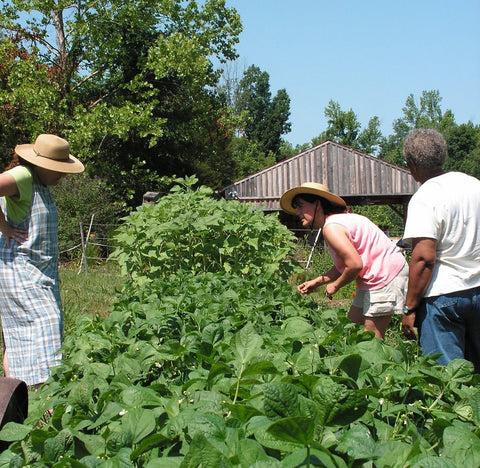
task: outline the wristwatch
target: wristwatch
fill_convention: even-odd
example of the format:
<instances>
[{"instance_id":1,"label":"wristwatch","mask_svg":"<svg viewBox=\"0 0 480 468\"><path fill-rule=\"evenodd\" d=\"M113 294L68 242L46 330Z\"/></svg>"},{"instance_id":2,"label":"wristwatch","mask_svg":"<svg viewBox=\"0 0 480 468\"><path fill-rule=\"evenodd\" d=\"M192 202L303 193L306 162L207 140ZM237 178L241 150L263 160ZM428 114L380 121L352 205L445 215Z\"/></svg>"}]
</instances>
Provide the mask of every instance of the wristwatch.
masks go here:
<instances>
[{"instance_id":1,"label":"wristwatch","mask_svg":"<svg viewBox=\"0 0 480 468\"><path fill-rule=\"evenodd\" d=\"M409 315L413 313L417 313L416 312L418 308L416 306L415 308L407 309L408 310L404 312L404 315Z\"/></svg>"}]
</instances>

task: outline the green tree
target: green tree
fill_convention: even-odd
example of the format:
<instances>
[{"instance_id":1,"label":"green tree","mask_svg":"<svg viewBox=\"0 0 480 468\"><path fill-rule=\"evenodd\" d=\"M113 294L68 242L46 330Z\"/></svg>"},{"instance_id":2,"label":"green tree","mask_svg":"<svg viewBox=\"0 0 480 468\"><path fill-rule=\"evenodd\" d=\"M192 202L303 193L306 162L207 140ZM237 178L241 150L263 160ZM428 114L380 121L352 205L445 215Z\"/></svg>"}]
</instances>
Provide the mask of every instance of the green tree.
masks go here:
<instances>
[{"instance_id":1,"label":"green tree","mask_svg":"<svg viewBox=\"0 0 480 468\"><path fill-rule=\"evenodd\" d=\"M351 109L346 112L342 110L340 105L337 101L330 100L328 106L325 108L324 113L327 120L327 129L318 136L312 139L312 147L325 141L329 140L349 146L368 153L375 153L382 140L382 136L379 128L380 124L379 118L375 116L369 120L367 128L361 130L361 125L355 112Z\"/></svg>"},{"instance_id":2,"label":"green tree","mask_svg":"<svg viewBox=\"0 0 480 468\"><path fill-rule=\"evenodd\" d=\"M228 132L220 125L225 103L212 92L219 75L212 65L212 60L222 61L235 59L235 46L241 29L240 18L233 8L226 8L224 0L207 0L199 6L195 0L99 0L95 2L59 2L52 0L6 0L0 10L1 29L8 38L4 41L28 52L35 74L22 73L30 80L25 80L22 95L25 102L44 89L52 90L47 109L41 113L37 127L63 135L71 142L72 148L86 164L90 174L98 174L127 197L133 187L124 184L119 174L143 167L146 173L136 173L151 183L156 176L188 173L198 168L206 174L217 171L218 184L227 175L218 175L219 160L228 157ZM11 103L18 92L10 78L19 75L25 60L13 60L2 100ZM25 140L31 140L39 131L29 127L24 133ZM43 72L52 84L47 88L38 77ZM137 203L141 194L135 193Z\"/></svg>"},{"instance_id":3,"label":"green tree","mask_svg":"<svg viewBox=\"0 0 480 468\"><path fill-rule=\"evenodd\" d=\"M291 125L289 121L290 109L290 99L285 89L280 89L272 99L270 89L269 76L267 72L262 72L259 67L252 65L245 71L236 91L235 109L237 114L247 110L248 115L244 123L244 131L247 138L259 144L261 151L266 154L270 152L278 157L282 141L282 136L290 131Z\"/></svg>"},{"instance_id":4,"label":"green tree","mask_svg":"<svg viewBox=\"0 0 480 468\"><path fill-rule=\"evenodd\" d=\"M404 165L402 151L404 139L408 132L415 128L434 128L445 134L448 130L456 125L454 119L453 113L449 110L443 112L441 108L441 98L438 90L432 90L428 91L424 90L417 105L414 95L410 94L407 98L403 110L403 116L397 119L393 123L393 127L394 133L382 142L379 157L397 165Z\"/></svg>"},{"instance_id":5,"label":"green tree","mask_svg":"<svg viewBox=\"0 0 480 468\"><path fill-rule=\"evenodd\" d=\"M456 170L465 172L480 178L480 126L474 126L471 121L466 124L462 124L452 128L446 135L448 150L448 157L444 167L448 171Z\"/></svg>"}]
</instances>

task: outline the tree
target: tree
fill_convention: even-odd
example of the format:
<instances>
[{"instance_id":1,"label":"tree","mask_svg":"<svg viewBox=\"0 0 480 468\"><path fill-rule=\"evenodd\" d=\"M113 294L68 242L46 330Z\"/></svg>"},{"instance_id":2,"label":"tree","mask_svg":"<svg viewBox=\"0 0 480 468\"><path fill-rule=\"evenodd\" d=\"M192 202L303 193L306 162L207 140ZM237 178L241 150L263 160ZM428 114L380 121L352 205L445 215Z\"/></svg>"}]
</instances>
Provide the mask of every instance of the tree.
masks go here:
<instances>
[{"instance_id":1,"label":"tree","mask_svg":"<svg viewBox=\"0 0 480 468\"><path fill-rule=\"evenodd\" d=\"M285 89L279 90L272 100L268 73L261 71L259 67L251 65L244 73L236 92L235 109L238 116L242 111L247 111L248 115L244 125L244 132L247 138L258 144L261 151L266 154L270 152L277 156L279 155L282 142L282 136L290 131L291 125L289 121L290 109L290 99Z\"/></svg>"},{"instance_id":2,"label":"tree","mask_svg":"<svg viewBox=\"0 0 480 468\"><path fill-rule=\"evenodd\" d=\"M424 90L417 105L414 95L410 94L407 98L403 110L403 117L396 119L393 123L394 134L383 141L379 155L382 159L398 165L405 165L402 152L403 142L407 134L414 128L434 128L443 133L447 133L449 128L456 126L453 114L449 109L444 114L441 109L441 98L438 90L432 90L428 91Z\"/></svg>"},{"instance_id":3,"label":"tree","mask_svg":"<svg viewBox=\"0 0 480 468\"><path fill-rule=\"evenodd\" d=\"M330 100L328 106L325 108L324 113L327 120L327 129L311 141L313 146L327 140L334 141L368 153L374 153L382 140L382 136L379 128L380 122L377 116L370 119L366 129L361 130L361 125L355 113L352 109L346 112L342 110L338 102Z\"/></svg>"},{"instance_id":4,"label":"tree","mask_svg":"<svg viewBox=\"0 0 480 468\"><path fill-rule=\"evenodd\" d=\"M187 173L199 167L214 171L222 157L227 158L228 132L220 124L225 103L211 91L215 87L219 74L212 66L213 57L220 62L235 59L235 45L242 27L235 9L225 7L225 0L205 0L200 8L195 0L99 0L95 2L58 2L54 0L6 0L0 10L1 29L9 38L2 43L17 46L19 50L26 50L37 73L30 76L23 92L26 112L26 95L30 95L33 101L38 91L51 90L47 109L39 115L37 127L66 136L78 156L85 162L89 173L100 175L125 194L133 187L123 186L119 174L144 167L147 180L154 183L157 176ZM25 65L24 60L15 60L9 71L3 102L12 102L18 93L11 81ZM32 141L38 132L33 125L24 132L25 141ZM40 79L42 71L52 81L49 87ZM218 184L226 176L217 175Z\"/></svg>"},{"instance_id":5,"label":"tree","mask_svg":"<svg viewBox=\"0 0 480 468\"><path fill-rule=\"evenodd\" d=\"M480 126L474 126L471 121L466 124L462 124L450 129L446 135L448 150L448 157L444 169L448 171L456 170L465 172L479 178L480 176Z\"/></svg>"}]
</instances>

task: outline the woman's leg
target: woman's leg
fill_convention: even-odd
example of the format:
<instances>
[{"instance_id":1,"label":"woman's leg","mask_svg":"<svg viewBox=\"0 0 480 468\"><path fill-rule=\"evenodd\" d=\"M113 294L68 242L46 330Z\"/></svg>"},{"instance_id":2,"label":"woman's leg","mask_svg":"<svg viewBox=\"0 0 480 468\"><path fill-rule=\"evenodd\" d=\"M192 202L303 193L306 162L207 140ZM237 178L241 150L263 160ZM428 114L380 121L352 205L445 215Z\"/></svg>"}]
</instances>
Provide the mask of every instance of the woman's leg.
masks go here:
<instances>
[{"instance_id":1,"label":"woman's leg","mask_svg":"<svg viewBox=\"0 0 480 468\"><path fill-rule=\"evenodd\" d=\"M3 361L3 368L4 376L6 377L10 377L9 367L8 364L7 353L4 340L3 333L2 334L2 341Z\"/></svg>"},{"instance_id":2,"label":"woman's leg","mask_svg":"<svg viewBox=\"0 0 480 468\"><path fill-rule=\"evenodd\" d=\"M391 315L384 315L386 316L370 317L365 317L365 331L373 331L377 338L383 339L387 328L389 323L391 319Z\"/></svg>"},{"instance_id":3,"label":"woman's leg","mask_svg":"<svg viewBox=\"0 0 480 468\"><path fill-rule=\"evenodd\" d=\"M364 323L365 325L365 318L363 314L363 307L360 307L353 305L350 308L348 314L347 312L347 317L354 323L363 325Z\"/></svg>"}]
</instances>

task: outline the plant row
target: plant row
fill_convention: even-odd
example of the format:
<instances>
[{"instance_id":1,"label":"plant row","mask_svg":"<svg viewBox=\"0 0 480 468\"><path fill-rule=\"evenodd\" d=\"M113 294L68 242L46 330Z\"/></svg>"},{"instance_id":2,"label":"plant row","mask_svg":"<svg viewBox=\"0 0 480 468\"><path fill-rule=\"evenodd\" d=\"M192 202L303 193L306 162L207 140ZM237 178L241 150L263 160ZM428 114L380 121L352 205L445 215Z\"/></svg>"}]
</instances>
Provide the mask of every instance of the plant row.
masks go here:
<instances>
[{"instance_id":1,"label":"plant row","mask_svg":"<svg viewBox=\"0 0 480 468\"><path fill-rule=\"evenodd\" d=\"M348 321L344 309L327 308L297 294L287 280L296 267L288 258L294 239L275 217L267 217L236 202L216 201L206 189L193 190L186 180L183 189L168 194L158 205L144 206L125 220L118 241L120 246L115 256L131 277L107 318L92 315L80 318L75 331L65 338L63 364L53 369L51 378L32 400L29 417L24 424L8 423L0 432L0 439L12 442L0 456L0 466L144 467L286 467L309 466L340 467L435 467L480 466L480 392L472 364L463 360L452 361L447 367L437 365L433 357L421 356L416 344L397 338L389 346Z\"/></svg>"}]
</instances>

